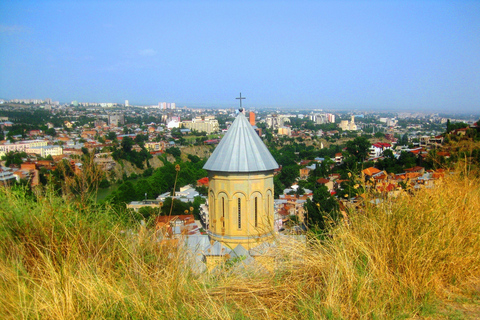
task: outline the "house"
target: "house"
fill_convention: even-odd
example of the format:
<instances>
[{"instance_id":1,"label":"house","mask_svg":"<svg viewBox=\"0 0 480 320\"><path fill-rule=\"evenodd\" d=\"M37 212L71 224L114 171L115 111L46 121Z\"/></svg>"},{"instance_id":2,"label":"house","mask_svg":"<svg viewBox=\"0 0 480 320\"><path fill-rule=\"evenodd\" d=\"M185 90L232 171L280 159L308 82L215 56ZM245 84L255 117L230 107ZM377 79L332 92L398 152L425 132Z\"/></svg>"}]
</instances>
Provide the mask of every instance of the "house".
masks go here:
<instances>
[{"instance_id":1,"label":"house","mask_svg":"<svg viewBox=\"0 0 480 320\"><path fill-rule=\"evenodd\" d=\"M208 187L209 181L208 177L203 177L205 178L202 178L198 180L197 181L197 187L204 186Z\"/></svg>"},{"instance_id":2,"label":"house","mask_svg":"<svg viewBox=\"0 0 480 320\"><path fill-rule=\"evenodd\" d=\"M163 204L161 201L157 200L144 200L140 201L133 201L126 205L127 209L132 209L136 212L137 212L142 208L146 207L157 208L161 208Z\"/></svg>"},{"instance_id":3,"label":"house","mask_svg":"<svg viewBox=\"0 0 480 320\"><path fill-rule=\"evenodd\" d=\"M373 144L372 144L370 148L369 149L369 157L372 158L377 158L381 156L385 150L389 149L391 150L392 149L392 145L388 143L378 142Z\"/></svg>"},{"instance_id":4,"label":"house","mask_svg":"<svg viewBox=\"0 0 480 320\"><path fill-rule=\"evenodd\" d=\"M415 167L407 169L405 169L405 172L408 173L421 173L419 174L423 175L425 171L425 168L424 167L416 166Z\"/></svg>"},{"instance_id":5,"label":"house","mask_svg":"<svg viewBox=\"0 0 480 320\"><path fill-rule=\"evenodd\" d=\"M303 180L307 179L311 170L309 167L304 167L299 170L300 172L300 179Z\"/></svg>"},{"instance_id":6,"label":"house","mask_svg":"<svg viewBox=\"0 0 480 320\"><path fill-rule=\"evenodd\" d=\"M334 191L334 181L332 179L320 178L316 181L316 182L321 185L323 185L327 187L327 188L330 192Z\"/></svg>"},{"instance_id":7,"label":"house","mask_svg":"<svg viewBox=\"0 0 480 320\"><path fill-rule=\"evenodd\" d=\"M158 216L155 221L155 224L157 235L159 235L163 238L178 238L182 236L200 234L200 229L195 220L193 215L174 215L172 216Z\"/></svg>"},{"instance_id":8,"label":"house","mask_svg":"<svg viewBox=\"0 0 480 320\"><path fill-rule=\"evenodd\" d=\"M16 180L16 178L12 171L12 170L13 169L1 166L0 167L0 185L4 186L7 185Z\"/></svg>"},{"instance_id":9,"label":"house","mask_svg":"<svg viewBox=\"0 0 480 320\"><path fill-rule=\"evenodd\" d=\"M382 171L374 167L370 167L363 170L362 171L363 175L368 178L369 177L374 177L382 173Z\"/></svg>"},{"instance_id":10,"label":"house","mask_svg":"<svg viewBox=\"0 0 480 320\"><path fill-rule=\"evenodd\" d=\"M339 165L343 162L343 154L341 153L336 153L335 156L335 162L338 166Z\"/></svg>"}]
</instances>

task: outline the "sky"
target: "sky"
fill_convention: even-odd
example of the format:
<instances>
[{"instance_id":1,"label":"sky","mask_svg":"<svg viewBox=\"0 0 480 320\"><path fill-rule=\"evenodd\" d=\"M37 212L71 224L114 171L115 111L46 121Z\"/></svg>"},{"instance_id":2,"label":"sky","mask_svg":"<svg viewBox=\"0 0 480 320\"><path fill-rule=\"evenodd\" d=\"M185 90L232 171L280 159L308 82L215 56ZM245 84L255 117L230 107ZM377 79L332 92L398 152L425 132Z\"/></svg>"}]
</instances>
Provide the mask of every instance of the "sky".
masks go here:
<instances>
[{"instance_id":1,"label":"sky","mask_svg":"<svg viewBox=\"0 0 480 320\"><path fill-rule=\"evenodd\" d=\"M156 104L160 102L176 102L178 106L201 106L236 107L239 93L246 97L242 104L247 108L273 107L403 111L428 110L443 112L480 112L480 1L268 1L198 1L193 0L163 1L102 1L43 1L1 0L0 5L0 99L39 99L50 98L64 102L123 102L128 99L131 104Z\"/></svg>"}]
</instances>

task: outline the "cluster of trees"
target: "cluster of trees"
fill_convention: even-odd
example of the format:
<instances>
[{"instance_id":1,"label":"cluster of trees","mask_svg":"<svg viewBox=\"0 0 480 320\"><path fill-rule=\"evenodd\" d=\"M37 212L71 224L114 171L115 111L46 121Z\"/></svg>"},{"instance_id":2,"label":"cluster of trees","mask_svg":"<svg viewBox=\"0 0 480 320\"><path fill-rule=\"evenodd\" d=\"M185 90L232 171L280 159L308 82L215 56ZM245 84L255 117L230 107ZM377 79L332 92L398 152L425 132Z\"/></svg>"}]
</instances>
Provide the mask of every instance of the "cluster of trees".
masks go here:
<instances>
[{"instance_id":1,"label":"cluster of trees","mask_svg":"<svg viewBox=\"0 0 480 320\"><path fill-rule=\"evenodd\" d=\"M309 227L314 230L324 230L336 224L339 218L339 204L337 200L331 195L326 186L322 185L314 189L312 200L308 199L305 204L306 216L306 222Z\"/></svg>"},{"instance_id":2,"label":"cluster of trees","mask_svg":"<svg viewBox=\"0 0 480 320\"><path fill-rule=\"evenodd\" d=\"M30 130L40 129L47 122L51 122L55 126L60 128L63 124L63 119L57 115L53 115L48 111L39 109L35 110L30 109L26 110L23 109L20 111L0 110L0 116L8 117L10 121L15 123L27 125L27 128Z\"/></svg>"},{"instance_id":3,"label":"cluster of trees","mask_svg":"<svg viewBox=\"0 0 480 320\"><path fill-rule=\"evenodd\" d=\"M166 192L175 190L177 191L182 187L189 184L196 185L197 180L206 176L207 172L202 168L206 160L201 160L195 156L190 156L194 161L170 163L163 157L164 166L154 170L150 176L140 178L135 181L126 180L121 183L117 190L116 190L104 200L104 203L108 203L117 207L120 211L124 209L126 204L132 201L138 201L146 198L153 199ZM200 204L204 202L201 197L196 197L194 201L186 203L175 199L172 207L172 198L167 198L160 210L156 209L144 209L141 214L136 216L139 219L147 219L153 215L169 215L171 210L171 214L185 214L185 210L194 214L196 218L199 218L199 210ZM193 207L193 211L189 210Z\"/></svg>"},{"instance_id":4,"label":"cluster of trees","mask_svg":"<svg viewBox=\"0 0 480 320\"><path fill-rule=\"evenodd\" d=\"M136 136L134 140L128 136L123 138L121 144L121 149L117 148L112 152L112 156L114 160L124 159L130 162L139 168L143 170L145 163L148 167L148 159L152 158L152 155L145 149L144 144L145 141L148 141L148 137L144 136L140 134ZM139 151L134 150L133 147L136 144L141 147L141 150Z\"/></svg>"},{"instance_id":5,"label":"cluster of trees","mask_svg":"<svg viewBox=\"0 0 480 320\"><path fill-rule=\"evenodd\" d=\"M2 157L2 160L6 161L5 164L6 167L8 167L13 164L16 165L21 165L23 162L23 158L27 158L29 156L24 152L15 152L11 151L7 153Z\"/></svg>"},{"instance_id":6,"label":"cluster of trees","mask_svg":"<svg viewBox=\"0 0 480 320\"><path fill-rule=\"evenodd\" d=\"M201 178L207 176L207 172L202 168L206 160L200 160L196 162L188 161L184 162L180 161L173 163L169 162L163 158L164 166L154 170L151 176L140 178L135 181L125 181L120 184L119 188L106 198L107 201L113 204L123 205L132 201L136 201L144 199L146 194L148 199L154 199L159 195L168 191L172 191L175 184L177 192L181 186L182 187L189 184L196 185L196 181ZM176 165L179 165L180 169L177 177Z\"/></svg>"},{"instance_id":7,"label":"cluster of trees","mask_svg":"<svg viewBox=\"0 0 480 320\"><path fill-rule=\"evenodd\" d=\"M469 125L463 122L459 122L451 123L450 119L448 119L446 125L446 132L447 134L453 131L458 129L467 128L468 126Z\"/></svg>"}]
</instances>

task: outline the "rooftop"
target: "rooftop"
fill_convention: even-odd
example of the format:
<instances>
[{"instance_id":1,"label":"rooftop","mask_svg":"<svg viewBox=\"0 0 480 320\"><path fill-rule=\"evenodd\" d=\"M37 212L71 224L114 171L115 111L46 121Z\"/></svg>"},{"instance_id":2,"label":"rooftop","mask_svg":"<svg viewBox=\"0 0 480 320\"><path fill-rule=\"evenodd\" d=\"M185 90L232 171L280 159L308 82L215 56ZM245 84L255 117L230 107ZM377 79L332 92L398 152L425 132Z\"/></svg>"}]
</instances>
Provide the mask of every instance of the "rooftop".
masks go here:
<instances>
[{"instance_id":1,"label":"rooftop","mask_svg":"<svg viewBox=\"0 0 480 320\"><path fill-rule=\"evenodd\" d=\"M246 172L267 171L277 169L278 165L263 142L253 128L241 111L204 166L203 168L210 171L231 172Z\"/></svg>"}]
</instances>

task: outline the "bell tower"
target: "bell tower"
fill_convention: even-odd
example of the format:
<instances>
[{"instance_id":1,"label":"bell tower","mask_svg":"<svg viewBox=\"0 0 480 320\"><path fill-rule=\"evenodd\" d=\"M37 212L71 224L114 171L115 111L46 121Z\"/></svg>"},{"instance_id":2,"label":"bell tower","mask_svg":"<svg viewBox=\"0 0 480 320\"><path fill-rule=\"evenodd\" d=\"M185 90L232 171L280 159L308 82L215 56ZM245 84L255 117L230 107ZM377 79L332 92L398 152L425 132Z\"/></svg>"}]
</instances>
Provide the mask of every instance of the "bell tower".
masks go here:
<instances>
[{"instance_id":1,"label":"bell tower","mask_svg":"<svg viewBox=\"0 0 480 320\"><path fill-rule=\"evenodd\" d=\"M243 113L240 112L222 140L204 166L209 174L209 189L208 196L209 218L208 233L211 239L221 242L227 247L235 248L239 243L248 250L265 241L270 241L273 237L274 208L273 203L274 194L273 171L278 168L278 165Z\"/></svg>"}]
</instances>

